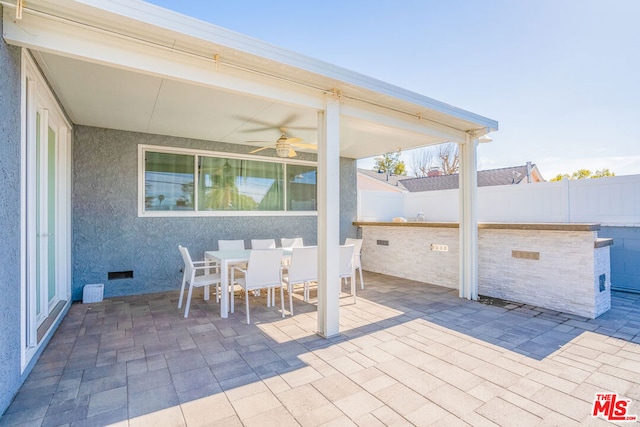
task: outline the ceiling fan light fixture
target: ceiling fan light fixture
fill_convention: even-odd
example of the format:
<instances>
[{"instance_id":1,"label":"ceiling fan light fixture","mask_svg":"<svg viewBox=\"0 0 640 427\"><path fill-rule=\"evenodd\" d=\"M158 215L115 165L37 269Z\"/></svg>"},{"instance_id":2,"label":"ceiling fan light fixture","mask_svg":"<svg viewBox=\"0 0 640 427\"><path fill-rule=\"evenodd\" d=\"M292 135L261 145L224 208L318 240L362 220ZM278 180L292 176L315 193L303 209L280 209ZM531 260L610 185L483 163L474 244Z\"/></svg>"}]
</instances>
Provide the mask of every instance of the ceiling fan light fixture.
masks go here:
<instances>
[{"instance_id":1,"label":"ceiling fan light fixture","mask_svg":"<svg viewBox=\"0 0 640 427\"><path fill-rule=\"evenodd\" d=\"M279 157L281 157L285 158L289 156L290 148L288 144L284 143L278 143L276 146L276 152Z\"/></svg>"}]
</instances>

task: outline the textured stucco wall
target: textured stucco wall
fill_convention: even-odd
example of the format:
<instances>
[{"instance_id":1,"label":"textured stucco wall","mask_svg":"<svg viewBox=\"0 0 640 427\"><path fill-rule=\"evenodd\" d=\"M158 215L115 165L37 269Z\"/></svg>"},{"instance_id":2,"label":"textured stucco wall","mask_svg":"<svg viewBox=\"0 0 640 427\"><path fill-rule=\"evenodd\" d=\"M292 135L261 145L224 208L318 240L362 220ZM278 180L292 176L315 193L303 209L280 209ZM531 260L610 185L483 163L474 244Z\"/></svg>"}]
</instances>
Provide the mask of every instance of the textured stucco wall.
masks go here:
<instances>
[{"instance_id":1,"label":"textured stucco wall","mask_svg":"<svg viewBox=\"0 0 640 427\"><path fill-rule=\"evenodd\" d=\"M0 154L0 215L0 242L2 242L2 255L0 261L0 342L0 415L5 411L22 382L20 371L20 162L20 49L8 45L0 37ZM0 18L0 34L2 31L2 22ZM2 6L0 6L0 17L2 14Z\"/></svg>"},{"instance_id":2,"label":"textured stucco wall","mask_svg":"<svg viewBox=\"0 0 640 427\"><path fill-rule=\"evenodd\" d=\"M137 209L138 193L138 144L144 144L201 149L225 152L246 152L249 148L231 144L80 126L76 126L74 146L73 229L73 299L82 299L82 287L87 283L105 283L105 297L173 290L180 285L182 262L177 249L178 243L187 246L195 259L202 259L204 251L216 249L218 239L246 239L248 245L250 238L273 238L302 236L306 244L315 244L317 240L317 216L139 218ZM342 194L341 239L356 234L351 222L356 216L355 183L355 160L342 159L341 164L343 185L351 185L352 194ZM108 281L107 272L134 270L134 278ZM299 157L313 160L315 156L301 154Z\"/></svg>"},{"instance_id":3,"label":"textured stucco wall","mask_svg":"<svg viewBox=\"0 0 640 427\"><path fill-rule=\"evenodd\" d=\"M355 238L357 229L352 223L357 220L357 161L354 159L341 158L340 167L340 184L341 188L340 201L340 242L343 243L346 237L350 237Z\"/></svg>"},{"instance_id":4,"label":"textured stucco wall","mask_svg":"<svg viewBox=\"0 0 640 427\"><path fill-rule=\"evenodd\" d=\"M596 317L610 308L610 273L608 259L608 247L594 249L595 232L559 232L555 231L479 229L479 294L538 306L591 318ZM459 287L459 234L457 228L372 226L364 226L362 255L363 269L424 282L455 289ZM512 250L539 252L540 260L512 258ZM604 293L599 291L599 274L605 274L606 284ZM429 250L432 244L449 246L447 252ZM389 246L378 245L377 240L389 241Z\"/></svg>"},{"instance_id":5,"label":"textured stucco wall","mask_svg":"<svg viewBox=\"0 0 640 427\"><path fill-rule=\"evenodd\" d=\"M636 292L640 292L640 226L635 225L633 226L603 226L598 234L601 237L613 238L614 242L610 252L611 262L611 281L613 289L618 289Z\"/></svg>"}]
</instances>

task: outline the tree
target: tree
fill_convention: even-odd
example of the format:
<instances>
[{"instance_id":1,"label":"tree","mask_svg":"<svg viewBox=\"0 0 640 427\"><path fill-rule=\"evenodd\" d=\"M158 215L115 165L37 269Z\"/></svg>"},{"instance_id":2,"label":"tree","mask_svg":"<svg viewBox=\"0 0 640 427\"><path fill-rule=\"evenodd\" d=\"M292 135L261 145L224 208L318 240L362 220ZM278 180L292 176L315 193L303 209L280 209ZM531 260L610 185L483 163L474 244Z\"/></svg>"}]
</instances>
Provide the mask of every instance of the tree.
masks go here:
<instances>
[{"instance_id":1,"label":"tree","mask_svg":"<svg viewBox=\"0 0 640 427\"><path fill-rule=\"evenodd\" d=\"M404 162L399 158L401 153L399 149L399 151L385 154L381 157L376 159L376 163L373 170L376 170L394 175L406 175L406 166Z\"/></svg>"},{"instance_id":2,"label":"tree","mask_svg":"<svg viewBox=\"0 0 640 427\"><path fill-rule=\"evenodd\" d=\"M437 154L440 162L440 166L442 170L445 175L449 175L457 173L459 169L459 154L458 145L454 143L449 142L444 144L439 144L437 150Z\"/></svg>"},{"instance_id":3,"label":"tree","mask_svg":"<svg viewBox=\"0 0 640 427\"><path fill-rule=\"evenodd\" d=\"M566 174L559 174L555 177L549 181L559 181L563 179L568 179L573 180L593 178L598 178L611 176L615 176L615 173L611 172L608 168L598 170L594 173L587 169L580 169L574 172L570 175Z\"/></svg>"},{"instance_id":4,"label":"tree","mask_svg":"<svg viewBox=\"0 0 640 427\"><path fill-rule=\"evenodd\" d=\"M591 175L591 171L587 169L578 169L580 170L574 172L571 177L571 179L586 179L590 177Z\"/></svg>"},{"instance_id":5,"label":"tree","mask_svg":"<svg viewBox=\"0 0 640 427\"><path fill-rule=\"evenodd\" d=\"M415 150L412 153L411 166L416 177L423 177L428 176L429 170L433 167L437 167L443 174L448 175L458 173L459 169L459 154L458 145L454 143L449 142L434 146Z\"/></svg>"},{"instance_id":6,"label":"tree","mask_svg":"<svg viewBox=\"0 0 640 427\"><path fill-rule=\"evenodd\" d=\"M427 177L430 169L434 164L434 150L430 148L424 148L412 150L411 163L411 167L415 176L418 177Z\"/></svg>"},{"instance_id":7,"label":"tree","mask_svg":"<svg viewBox=\"0 0 640 427\"><path fill-rule=\"evenodd\" d=\"M592 175L591 174L591 178L597 178L606 177L615 176L615 173L611 172L610 172L608 168L604 168L604 169L595 170L597 171Z\"/></svg>"}]
</instances>

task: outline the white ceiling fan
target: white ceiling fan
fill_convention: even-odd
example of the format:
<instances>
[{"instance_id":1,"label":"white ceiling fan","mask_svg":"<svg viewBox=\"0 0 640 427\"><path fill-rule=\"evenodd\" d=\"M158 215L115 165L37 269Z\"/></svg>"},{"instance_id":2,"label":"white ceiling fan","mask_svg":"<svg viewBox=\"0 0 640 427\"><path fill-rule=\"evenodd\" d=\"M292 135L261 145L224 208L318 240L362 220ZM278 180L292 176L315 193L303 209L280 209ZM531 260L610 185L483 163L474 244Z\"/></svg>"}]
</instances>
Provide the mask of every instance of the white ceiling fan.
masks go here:
<instances>
[{"instance_id":1,"label":"white ceiling fan","mask_svg":"<svg viewBox=\"0 0 640 427\"><path fill-rule=\"evenodd\" d=\"M297 154L293 147L305 149L317 150L317 146L312 144L304 143L301 138L291 137L287 137L286 133L287 129L286 127L280 127L281 136L276 140L275 144L270 145L259 148L250 152L252 154L269 148L275 149L278 156L283 158L288 157L295 157ZM246 141L249 142L269 142L267 141Z\"/></svg>"}]
</instances>

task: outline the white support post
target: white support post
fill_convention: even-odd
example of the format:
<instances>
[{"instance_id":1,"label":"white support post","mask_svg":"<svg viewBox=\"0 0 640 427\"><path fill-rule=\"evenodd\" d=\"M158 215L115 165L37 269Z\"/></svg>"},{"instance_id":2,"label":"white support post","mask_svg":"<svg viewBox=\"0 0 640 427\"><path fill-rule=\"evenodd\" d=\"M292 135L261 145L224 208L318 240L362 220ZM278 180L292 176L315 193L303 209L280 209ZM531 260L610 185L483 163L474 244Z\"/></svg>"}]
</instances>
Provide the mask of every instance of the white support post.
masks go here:
<instances>
[{"instance_id":1,"label":"white support post","mask_svg":"<svg viewBox=\"0 0 640 427\"><path fill-rule=\"evenodd\" d=\"M324 111L318 112L318 159L317 192L318 204L317 208L318 272L318 292L317 333L326 338L339 334L339 298L340 290L339 267L339 232L340 208L339 204L340 184L339 132L340 122L340 106L338 97L326 97Z\"/></svg>"},{"instance_id":2,"label":"white support post","mask_svg":"<svg viewBox=\"0 0 640 427\"><path fill-rule=\"evenodd\" d=\"M465 144L459 144L460 161L459 190L460 197L459 214L459 244L460 248L459 275L460 284L459 291L459 297L477 301L478 295L478 232L477 209L477 152L478 138L473 135L467 135Z\"/></svg>"}]
</instances>

